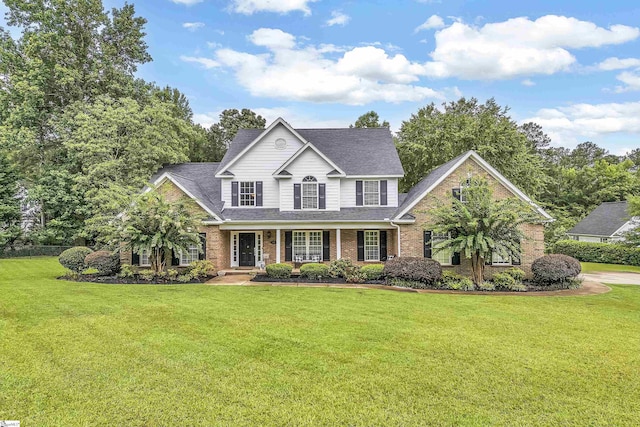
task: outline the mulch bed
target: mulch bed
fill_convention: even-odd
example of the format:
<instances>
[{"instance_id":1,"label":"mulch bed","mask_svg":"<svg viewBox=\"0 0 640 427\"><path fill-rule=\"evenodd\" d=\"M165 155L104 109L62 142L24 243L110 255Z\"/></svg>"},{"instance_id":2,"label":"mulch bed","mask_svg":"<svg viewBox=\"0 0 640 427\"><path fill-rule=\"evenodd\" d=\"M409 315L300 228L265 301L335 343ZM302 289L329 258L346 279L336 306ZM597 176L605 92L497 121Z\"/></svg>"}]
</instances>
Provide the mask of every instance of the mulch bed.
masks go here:
<instances>
[{"instance_id":1,"label":"mulch bed","mask_svg":"<svg viewBox=\"0 0 640 427\"><path fill-rule=\"evenodd\" d=\"M253 282L258 282L267 283L271 282L284 283L298 283L318 284L320 283L333 284L356 285L353 283L348 283L345 279L341 278L325 278L318 280L314 280L302 277L297 275L293 275L287 279L277 279L269 277L265 274L259 274L250 280ZM382 285L386 283L382 280L370 280L357 284L371 284Z\"/></svg>"},{"instance_id":2,"label":"mulch bed","mask_svg":"<svg viewBox=\"0 0 640 427\"><path fill-rule=\"evenodd\" d=\"M161 279L157 278L151 281L145 280L139 277L125 278L117 276L103 276L88 274L80 276L76 279L65 276L58 277L59 280L62 280L80 282L98 283L107 284L138 284L147 285L151 284L160 285L200 284L204 283L216 276L209 276L203 279L192 279L188 282L172 281L168 279Z\"/></svg>"}]
</instances>

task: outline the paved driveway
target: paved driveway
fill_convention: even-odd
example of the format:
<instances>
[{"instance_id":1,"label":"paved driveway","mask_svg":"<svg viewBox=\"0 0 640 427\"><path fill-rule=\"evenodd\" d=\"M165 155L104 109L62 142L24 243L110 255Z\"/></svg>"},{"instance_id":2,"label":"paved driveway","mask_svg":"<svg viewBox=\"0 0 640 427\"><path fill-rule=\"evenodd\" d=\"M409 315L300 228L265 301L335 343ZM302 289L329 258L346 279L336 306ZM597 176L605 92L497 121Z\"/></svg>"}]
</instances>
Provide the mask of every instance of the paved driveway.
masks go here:
<instances>
[{"instance_id":1,"label":"paved driveway","mask_svg":"<svg viewBox=\"0 0 640 427\"><path fill-rule=\"evenodd\" d=\"M590 281L598 282L608 284L625 284L640 285L640 274L636 273L616 272L604 272L600 273L588 273L582 274L585 280Z\"/></svg>"}]
</instances>

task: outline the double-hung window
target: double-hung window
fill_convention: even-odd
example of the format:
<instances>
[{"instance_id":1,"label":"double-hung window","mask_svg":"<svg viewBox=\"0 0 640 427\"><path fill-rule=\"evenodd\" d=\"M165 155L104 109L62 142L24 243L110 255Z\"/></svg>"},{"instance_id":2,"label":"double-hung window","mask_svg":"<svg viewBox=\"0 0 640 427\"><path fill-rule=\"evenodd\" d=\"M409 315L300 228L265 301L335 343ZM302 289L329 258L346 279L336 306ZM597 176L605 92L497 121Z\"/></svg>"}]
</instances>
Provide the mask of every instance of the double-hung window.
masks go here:
<instances>
[{"instance_id":1,"label":"double-hung window","mask_svg":"<svg viewBox=\"0 0 640 427\"><path fill-rule=\"evenodd\" d=\"M180 251L180 265L183 266L189 265L193 262L199 260L199 250L198 245L190 245L187 251Z\"/></svg>"},{"instance_id":2,"label":"double-hung window","mask_svg":"<svg viewBox=\"0 0 640 427\"><path fill-rule=\"evenodd\" d=\"M307 176L303 179L302 186L302 209L318 209L318 184L316 178L312 176Z\"/></svg>"},{"instance_id":3,"label":"double-hung window","mask_svg":"<svg viewBox=\"0 0 640 427\"><path fill-rule=\"evenodd\" d=\"M240 206L255 206L255 182L239 182L239 194Z\"/></svg>"},{"instance_id":4,"label":"double-hung window","mask_svg":"<svg viewBox=\"0 0 640 427\"><path fill-rule=\"evenodd\" d=\"M441 244L449 239L449 234L432 233L431 243L432 253L432 259L436 260L442 265L452 265L452 250L449 248L445 248L438 250L441 246Z\"/></svg>"},{"instance_id":5,"label":"double-hung window","mask_svg":"<svg viewBox=\"0 0 640 427\"><path fill-rule=\"evenodd\" d=\"M380 238L378 230L365 230L364 233L364 261L380 261Z\"/></svg>"},{"instance_id":6,"label":"double-hung window","mask_svg":"<svg viewBox=\"0 0 640 427\"><path fill-rule=\"evenodd\" d=\"M322 231L294 231L292 235L292 250L293 260L297 262L307 261L322 262L323 250Z\"/></svg>"},{"instance_id":7,"label":"double-hung window","mask_svg":"<svg viewBox=\"0 0 640 427\"><path fill-rule=\"evenodd\" d=\"M467 190L470 186L471 184L471 180L469 177L465 182L461 184L459 188L454 188L453 191L453 196L457 199L464 203L468 202L467 201Z\"/></svg>"},{"instance_id":8,"label":"double-hung window","mask_svg":"<svg viewBox=\"0 0 640 427\"><path fill-rule=\"evenodd\" d=\"M380 204L380 185L379 181L376 180L372 181L363 181L363 204L366 206L376 206Z\"/></svg>"},{"instance_id":9,"label":"double-hung window","mask_svg":"<svg viewBox=\"0 0 640 427\"><path fill-rule=\"evenodd\" d=\"M150 265L149 252L148 250L142 250L140 253L139 262L141 266L148 266Z\"/></svg>"}]
</instances>

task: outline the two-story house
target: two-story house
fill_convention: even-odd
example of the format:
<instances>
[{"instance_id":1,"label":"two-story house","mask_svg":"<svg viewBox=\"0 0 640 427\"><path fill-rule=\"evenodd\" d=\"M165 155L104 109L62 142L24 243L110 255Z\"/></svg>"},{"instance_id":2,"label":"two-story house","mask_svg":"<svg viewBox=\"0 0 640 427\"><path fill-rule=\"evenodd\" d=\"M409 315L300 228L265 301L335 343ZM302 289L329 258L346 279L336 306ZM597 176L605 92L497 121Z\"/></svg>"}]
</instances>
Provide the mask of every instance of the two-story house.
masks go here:
<instances>
[{"instance_id":1,"label":"two-story house","mask_svg":"<svg viewBox=\"0 0 640 427\"><path fill-rule=\"evenodd\" d=\"M460 270L469 270L470 262L453 253L432 251L432 247L442 237L428 231L429 210L439 200L445 200L451 196L464 197L464 183L474 174L485 176L494 188L495 197L519 197L540 214L541 221L552 218L472 150L434 170L406 194L398 194L398 181L405 174L388 128L294 129L284 120L279 119L263 130L240 129L221 163L189 163L165 166L151 180L168 199L191 197L195 208L206 217L200 231L206 250L201 254L196 247L175 257L174 265L186 265L198 258L210 259L219 270L240 267L258 267L269 263L290 262L325 262L345 257L359 263L380 262L391 256L435 257L441 264ZM522 243L522 255L516 259L494 259L488 261L496 266L520 265L527 270L535 258L543 255L543 225L537 223L524 226L527 240ZM143 256L124 254L124 261L144 265L148 260Z\"/></svg>"}]
</instances>

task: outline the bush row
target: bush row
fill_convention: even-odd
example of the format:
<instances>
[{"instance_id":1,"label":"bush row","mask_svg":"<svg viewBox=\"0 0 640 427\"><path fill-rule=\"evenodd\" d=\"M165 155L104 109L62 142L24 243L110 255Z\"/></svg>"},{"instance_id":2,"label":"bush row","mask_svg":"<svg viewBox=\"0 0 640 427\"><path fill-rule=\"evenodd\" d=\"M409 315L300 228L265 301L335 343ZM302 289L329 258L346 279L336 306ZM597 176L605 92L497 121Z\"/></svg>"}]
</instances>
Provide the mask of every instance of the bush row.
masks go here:
<instances>
[{"instance_id":1,"label":"bush row","mask_svg":"<svg viewBox=\"0 0 640 427\"><path fill-rule=\"evenodd\" d=\"M353 262L347 259L333 260L329 265L318 263L311 263L303 264L300 269L300 276L307 279L314 280L320 280L324 278L341 278L350 283L361 283L370 280L382 280L384 265L380 264L373 264L360 267L353 264ZM287 279L291 277L292 267L290 264L280 263L275 263L266 265L266 272L268 277L275 279Z\"/></svg>"},{"instance_id":2,"label":"bush row","mask_svg":"<svg viewBox=\"0 0 640 427\"><path fill-rule=\"evenodd\" d=\"M635 248L613 243L605 243L583 242L572 240L560 240L553 247L553 252L557 254L563 254L573 257L582 262L588 262L618 264L640 266L640 248Z\"/></svg>"}]
</instances>

